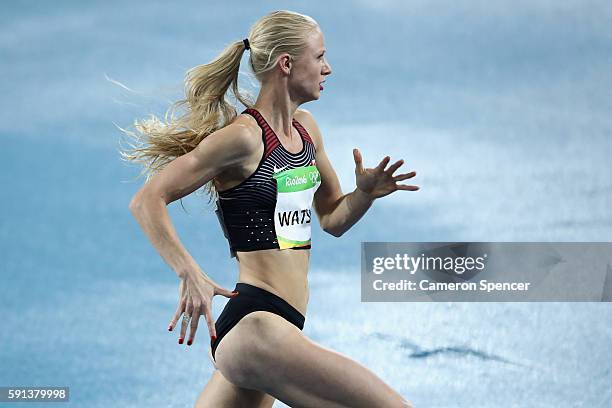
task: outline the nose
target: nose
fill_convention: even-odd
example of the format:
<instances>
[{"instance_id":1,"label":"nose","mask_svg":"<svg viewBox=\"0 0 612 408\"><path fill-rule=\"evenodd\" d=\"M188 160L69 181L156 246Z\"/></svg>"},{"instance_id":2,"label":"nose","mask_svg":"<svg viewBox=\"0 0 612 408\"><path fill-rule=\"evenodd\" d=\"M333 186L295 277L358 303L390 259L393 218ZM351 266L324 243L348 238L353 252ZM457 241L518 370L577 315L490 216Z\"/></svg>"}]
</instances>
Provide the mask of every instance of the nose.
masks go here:
<instances>
[{"instance_id":1,"label":"nose","mask_svg":"<svg viewBox=\"0 0 612 408\"><path fill-rule=\"evenodd\" d=\"M325 65L324 75L330 75L332 73L332 69L330 64L326 60Z\"/></svg>"},{"instance_id":2,"label":"nose","mask_svg":"<svg viewBox=\"0 0 612 408\"><path fill-rule=\"evenodd\" d=\"M325 65L323 69L323 75L325 75L326 76L331 74L332 72L331 65L329 65L329 61L326 60L328 59L324 57L322 58L325 58Z\"/></svg>"}]
</instances>

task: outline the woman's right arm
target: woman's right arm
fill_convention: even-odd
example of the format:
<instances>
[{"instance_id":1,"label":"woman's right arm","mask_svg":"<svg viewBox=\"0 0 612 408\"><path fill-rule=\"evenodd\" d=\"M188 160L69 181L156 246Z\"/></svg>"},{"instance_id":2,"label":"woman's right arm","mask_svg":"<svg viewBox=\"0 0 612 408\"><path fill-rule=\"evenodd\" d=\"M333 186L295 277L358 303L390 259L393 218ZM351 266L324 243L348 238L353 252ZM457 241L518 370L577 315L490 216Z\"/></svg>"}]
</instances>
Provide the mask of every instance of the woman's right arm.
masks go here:
<instances>
[{"instance_id":1,"label":"woman's right arm","mask_svg":"<svg viewBox=\"0 0 612 408\"><path fill-rule=\"evenodd\" d=\"M205 137L194 150L179 157L167 164L163 169L153 176L133 198L129 206L132 213L153 245L167 263L181 279L179 287L179 304L168 329L172 330L182 314L192 317L192 321L184 317L179 337L179 345L186 337L187 326L190 321L190 334L186 345L192 345L201 315L205 316L211 338L216 338L216 331L212 316L212 299L216 293L231 298L232 292L219 286L203 272L181 243L171 222L167 209L168 204L191 193L211 180L225 170L241 164L258 149L260 142L258 138L251 134L245 126L240 124L231 124Z\"/></svg>"},{"instance_id":2,"label":"woman's right arm","mask_svg":"<svg viewBox=\"0 0 612 408\"><path fill-rule=\"evenodd\" d=\"M180 241L168 215L167 204L186 196L199 188L227 169L242 164L257 147L257 138L253 137L245 126L240 124L231 124L205 137L200 144L190 152L173 160L157 173L135 194L129 205L130 210L156 250L180 278L184 278L202 271Z\"/></svg>"}]
</instances>

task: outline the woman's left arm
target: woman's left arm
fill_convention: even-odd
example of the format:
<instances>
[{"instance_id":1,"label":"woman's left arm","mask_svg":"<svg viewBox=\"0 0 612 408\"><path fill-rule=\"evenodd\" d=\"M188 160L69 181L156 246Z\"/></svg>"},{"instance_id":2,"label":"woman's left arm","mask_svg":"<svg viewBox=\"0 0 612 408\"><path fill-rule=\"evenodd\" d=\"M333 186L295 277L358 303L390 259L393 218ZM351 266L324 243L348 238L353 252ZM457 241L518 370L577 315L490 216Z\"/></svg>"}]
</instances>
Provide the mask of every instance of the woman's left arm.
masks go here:
<instances>
[{"instance_id":1,"label":"woman's left arm","mask_svg":"<svg viewBox=\"0 0 612 408\"><path fill-rule=\"evenodd\" d=\"M314 205L320 224L324 231L338 237L348 230L367 212L374 200L399 190L414 191L418 190L419 186L398 184L398 182L415 176L416 172L405 173L394 176L393 174L404 162L400 160L385 169L390 160L388 155L374 168L363 168L362 157L358 149L353 149L353 153L355 162L356 186L355 190L348 194L343 194L336 174L325 152L321 133L312 115L304 109L300 109L301 113L301 120L306 123L316 148L316 164L321 176L321 183L314 197Z\"/></svg>"}]
</instances>

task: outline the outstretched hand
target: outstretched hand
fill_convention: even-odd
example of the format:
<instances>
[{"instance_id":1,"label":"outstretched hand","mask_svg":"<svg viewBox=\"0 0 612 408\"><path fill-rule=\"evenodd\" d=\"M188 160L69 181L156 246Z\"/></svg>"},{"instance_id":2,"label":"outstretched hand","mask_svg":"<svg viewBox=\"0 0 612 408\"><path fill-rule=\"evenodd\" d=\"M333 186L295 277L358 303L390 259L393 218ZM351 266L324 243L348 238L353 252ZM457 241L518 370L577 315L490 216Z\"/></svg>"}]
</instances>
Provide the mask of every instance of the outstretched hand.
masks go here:
<instances>
[{"instance_id":1,"label":"outstretched hand","mask_svg":"<svg viewBox=\"0 0 612 408\"><path fill-rule=\"evenodd\" d=\"M403 159L396 162L384 170L391 158L387 156L374 168L364 168L361 153L355 148L353 152L355 163L356 184L358 189L367 194L372 198L378 198L383 197L395 191L400 190L414 191L419 190L418 186L402 184L398 184L399 181L410 179L416 175L415 171L394 176L393 173L404 163Z\"/></svg>"},{"instance_id":2,"label":"outstretched hand","mask_svg":"<svg viewBox=\"0 0 612 408\"><path fill-rule=\"evenodd\" d=\"M204 314L211 339L216 339L216 329L213 321L212 308L212 300L215 295L221 295L230 298L238 295L238 292L233 292L223 288L201 273L197 272L183 278L180 283L179 288L179 300L177 309L172 320L169 325L168 330L172 331L177 323L181 315L183 315L178 343L181 345L186 337L187 328L189 327L190 333L187 345L191 345L194 340L195 334L197 330L200 316Z\"/></svg>"}]
</instances>

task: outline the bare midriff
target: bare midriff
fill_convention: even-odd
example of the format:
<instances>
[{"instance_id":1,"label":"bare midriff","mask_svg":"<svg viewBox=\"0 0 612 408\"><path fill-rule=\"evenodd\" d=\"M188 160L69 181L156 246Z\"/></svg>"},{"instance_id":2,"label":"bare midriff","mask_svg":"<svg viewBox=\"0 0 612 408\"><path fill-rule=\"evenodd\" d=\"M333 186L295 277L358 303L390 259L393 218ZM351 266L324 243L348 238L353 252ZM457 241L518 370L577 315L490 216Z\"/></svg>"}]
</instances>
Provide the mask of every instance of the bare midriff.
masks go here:
<instances>
[{"instance_id":1,"label":"bare midriff","mask_svg":"<svg viewBox=\"0 0 612 408\"><path fill-rule=\"evenodd\" d=\"M239 270L239 282L251 284L279 296L305 316L309 297L309 290L307 277L310 257L310 249L297 250L291 249L276 249L278 248L252 251L237 251ZM228 170L214 178L215 186L219 192L234 187L245 179L255 171L263 153L263 143L258 150L253 152L252 156L241 165ZM251 115L237 115L235 122L241 123L248 126L253 132L255 137L261 138L262 130ZM302 144L298 132L296 139ZM297 128L291 130L297 132Z\"/></svg>"},{"instance_id":2,"label":"bare midriff","mask_svg":"<svg viewBox=\"0 0 612 408\"><path fill-rule=\"evenodd\" d=\"M309 265L310 249L297 250L291 249L267 249L247 252L237 252L239 271L239 282L251 284L279 296L305 316L309 297L309 291L307 274Z\"/></svg>"}]
</instances>

